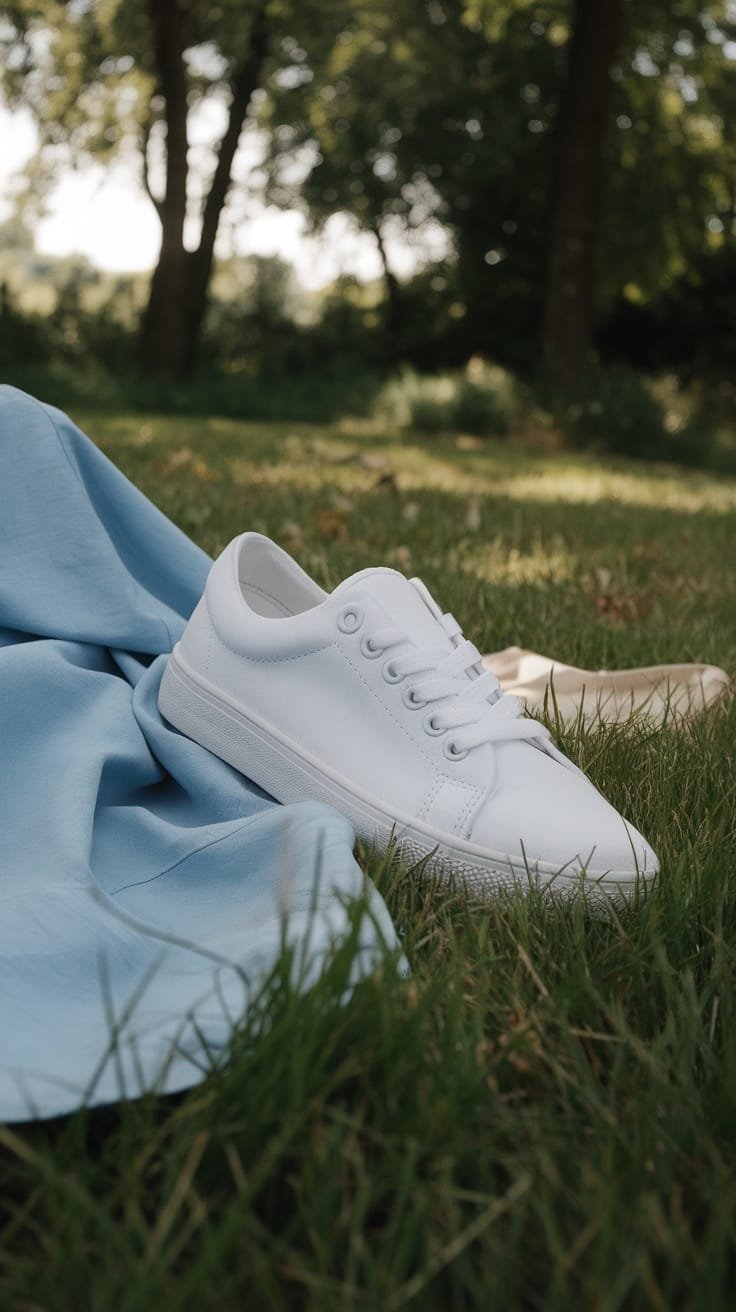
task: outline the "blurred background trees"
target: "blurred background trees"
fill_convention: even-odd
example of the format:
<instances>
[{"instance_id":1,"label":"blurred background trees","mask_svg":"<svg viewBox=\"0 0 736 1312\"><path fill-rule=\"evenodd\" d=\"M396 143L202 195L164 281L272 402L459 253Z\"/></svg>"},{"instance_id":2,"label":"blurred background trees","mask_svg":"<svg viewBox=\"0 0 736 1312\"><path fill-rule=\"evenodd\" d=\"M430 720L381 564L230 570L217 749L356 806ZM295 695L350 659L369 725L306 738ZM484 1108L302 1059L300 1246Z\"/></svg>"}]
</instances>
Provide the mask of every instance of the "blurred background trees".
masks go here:
<instances>
[{"instance_id":1,"label":"blurred background trees","mask_svg":"<svg viewBox=\"0 0 736 1312\"><path fill-rule=\"evenodd\" d=\"M40 148L17 215L2 228L0 334L5 361L85 358L108 370L184 383L205 379L372 373L379 381L405 368L431 373L461 370L480 359L510 371L515 393L585 405L625 369L627 396L637 391L630 374L672 373L682 382L730 385L736 334L736 5L729 0L430 0L22 0L5 6L1 29L5 102L32 112ZM135 162L136 174L161 227L159 259L151 273L114 280L79 261L41 261L34 253L31 218L60 168L122 157ZM267 203L303 213L311 231L329 233L336 214L373 241L381 276L373 280L340 279L317 294L305 291L283 262L217 255L219 233L247 223L248 197L258 188ZM263 157L249 172L237 166L244 137L256 133ZM205 106L213 126L206 142L193 138L194 115Z\"/></svg>"}]
</instances>

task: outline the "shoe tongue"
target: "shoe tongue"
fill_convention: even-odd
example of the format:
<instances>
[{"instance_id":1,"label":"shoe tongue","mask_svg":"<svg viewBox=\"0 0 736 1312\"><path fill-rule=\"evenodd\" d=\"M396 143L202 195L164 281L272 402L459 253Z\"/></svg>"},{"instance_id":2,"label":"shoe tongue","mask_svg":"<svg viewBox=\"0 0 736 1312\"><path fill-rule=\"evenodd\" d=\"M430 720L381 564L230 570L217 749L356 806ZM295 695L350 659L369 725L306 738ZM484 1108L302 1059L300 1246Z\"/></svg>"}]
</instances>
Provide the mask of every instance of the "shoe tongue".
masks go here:
<instances>
[{"instance_id":1,"label":"shoe tongue","mask_svg":"<svg viewBox=\"0 0 736 1312\"><path fill-rule=\"evenodd\" d=\"M352 575L335 589L333 596L340 597L354 591L370 594L382 607L396 626L402 629L417 646L442 651L451 651L454 647L439 619L441 613L420 580L408 580L398 572L387 568L369 568Z\"/></svg>"}]
</instances>

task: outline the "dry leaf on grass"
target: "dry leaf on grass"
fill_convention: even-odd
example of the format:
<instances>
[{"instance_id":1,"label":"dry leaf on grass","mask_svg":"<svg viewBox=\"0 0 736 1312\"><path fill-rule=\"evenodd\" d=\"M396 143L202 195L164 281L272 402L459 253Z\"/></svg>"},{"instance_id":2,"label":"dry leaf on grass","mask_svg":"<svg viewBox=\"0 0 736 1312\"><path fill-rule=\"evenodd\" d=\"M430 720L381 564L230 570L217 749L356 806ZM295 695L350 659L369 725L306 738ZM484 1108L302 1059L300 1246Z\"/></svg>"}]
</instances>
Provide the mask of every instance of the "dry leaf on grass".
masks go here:
<instances>
[{"instance_id":1,"label":"dry leaf on grass","mask_svg":"<svg viewBox=\"0 0 736 1312\"><path fill-rule=\"evenodd\" d=\"M520 447L552 454L558 453L566 448L568 444L563 431L532 421L522 422L514 434L515 443Z\"/></svg>"},{"instance_id":2,"label":"dry leaf on grass","mask_svg":"<svg viewBox=\"0 0 736 1312\"><path fill-rule=\"evenodd\" d=\"M387 456L376 453L364 453L360 455L359 461L362 466L367 469L377 471L384 471L390 469L390 462Z\"/></svg>"},{"instance_id":3,"label":"dry leaf on grass","mask_svg":"<svg viewBox=\"0 0 736 1312\"><path fill-rule=\"evenodd\" d=\"M474 497L469 500L465 518L466 528L472 532L476 532L480 529L481 523L481 507L480 498Z\"/></svg>"},{"instance_id":4,"label":"dry leaf on grass","mask_svg":"<svg viewBox=\"0 0 736 1312\"><path fill-rule=\"evenodd\" d=\"M663 558L664 551L663 546L659 541L648 540L636 542L631 549L631 553L634 558L649 561L657 561Z\"/></svg>"},{"instance_id":5,"label":"dry leaf on grass","mask_svg":"<svg viewBox=\"0 0 736 1312\"><path fill-rule=\"evenodd\" d=\"M187 447L183 447L173 451L156 463L157 470L164 478L183 470L198 481L210 481L214 476L213 472L204 460Z\"/></svg>"},{"instance_id":6,"label":"dry leaf on grass","mask_svg":"<svg viewBox=\"0 0 736 1312\"><path fill-rule=\"evenodd\" d=\"M306 546L300 525L293 521L287 521L281 526L280 535L279 535L281 543L286 550L295 555L301 554L306 550Z\"/></svg>"},{"instance_id":7,"label":"dry leaf on grass","mask_svg":"<svg viewBox=\"0 0 736 1312\"><path fill-rule=\"evenodd\" d=\"M612 571L604 567L594 569L597 588L593 593L593 602L596 614L618 623L635 622L645 618L650 609L650 602L639 596L616 589L613 585Z\"/></svg>"},{"instance_id":8,"label":"dry leaf on grass","mask_svg":"<svg viewBox=\"0 0 736 1312\"><path fill-rule=\"evenodd\" d=\"M650 603L639 597L629 594L610 592L601 592L594 595L593 601L597 615L619 623L636 622L645 618L650 609Z\"/></svg>"},{"instance_id":9,"label":"dry leaf on grass","mask_svg":"<svg viewBox=\"0 0 736 1312\"><path fill-rule=\"evenodd\" d=\"M407 574L412 568L412 557L410 548L406 545L402 544L394 548L389 554L389 561L396 567Z\"/></svg>"},{"instance_id":10,"label":"dry leaf on grass","mask_svg":"<svg viewBox=\"0 0 736 1312\"><path fill-rule=\"evenodd\" d=\"M321 508L316 511L313 518L315 527L320 537L326 541L337 540L346 541L349 516L344 510Z\"/></svg>"},{"instance_id":11,"label":"dry leaf on grass","mask_svg":"<svg viewBox=\"0 0 736 1312\"><path fill-rule=\"evenodd\" d=\"M373 485L374 490L381 490L391 492L398 492L399 488L396 478L392 472L386 472L380 476Z\"/></svg>"}]
</instances>

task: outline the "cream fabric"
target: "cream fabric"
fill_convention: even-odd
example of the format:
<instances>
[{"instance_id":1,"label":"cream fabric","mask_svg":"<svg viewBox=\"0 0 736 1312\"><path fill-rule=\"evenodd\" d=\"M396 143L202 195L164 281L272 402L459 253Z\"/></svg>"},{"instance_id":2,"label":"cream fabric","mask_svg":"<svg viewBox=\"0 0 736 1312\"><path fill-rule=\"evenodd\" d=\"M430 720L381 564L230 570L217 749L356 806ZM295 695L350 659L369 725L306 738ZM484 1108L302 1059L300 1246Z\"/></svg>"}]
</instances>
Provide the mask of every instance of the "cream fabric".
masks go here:
<instances>
[{"instance_id":1,"label":"cream fabric","mask_svg":"<svg viewBox=\"0 0 736 1312\"><path fill-rule=\"evenodd\" d=\"M700 664L672 664L612 671L589 671L571 666L547 656L514 646L482 657L484 663L498 678L504 691L517 695L531 711L541 711L547 697L550 711L554 713L555 703L561 719L568 721L582 717L587 723L626 721L633 715L644 716L657 723L663 723L669 718L680 720L694 717L718 701L729 687L729 678L725 671L715 666Z\"/></svg>"}]
</instances>

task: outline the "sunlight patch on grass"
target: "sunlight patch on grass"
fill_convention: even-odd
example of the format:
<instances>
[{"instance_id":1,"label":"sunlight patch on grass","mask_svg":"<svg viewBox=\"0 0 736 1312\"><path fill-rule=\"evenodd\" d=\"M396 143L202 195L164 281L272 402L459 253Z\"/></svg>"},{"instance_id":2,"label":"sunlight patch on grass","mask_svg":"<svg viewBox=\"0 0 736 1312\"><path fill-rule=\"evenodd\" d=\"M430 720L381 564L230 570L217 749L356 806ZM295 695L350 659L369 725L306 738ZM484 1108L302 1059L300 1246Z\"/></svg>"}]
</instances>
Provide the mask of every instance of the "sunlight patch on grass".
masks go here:
<instances>
[{"instance_id":1,"label":"sunlight patch on grass","mask_svg":"<svg viewBox=\"0 0 736 1312\"><path fill-rule=\"evenodd\" d=\"M488 439L470 451L458 448L452 439L408 440L377 431L374 426L362 432L344 424L333 427L290 423L270 424L221 419L130 416L96 417L90 424L100 439L144 452L169 447L190 451L216 466L220 456L219 476L228 475L237 486L304 487L315 489L326 484L352 491L363 490L382 473L391 473L400 492L443 491L460 495L500 495L531 504L595 505L606 500L634 507L674 510L691 515L699 511L726 512L736 509L736 480L670 467L596 460L593 456L543 455L498 439Z\"/></svg>"},{"instance_id":2,"label":"sunlight patch on grass","mask_svg":"<svg viewBox=\"0 0 736 1312\"><path fill-rule=\"evenodd\" d=\"M464 571L490 583L520 584L543 582L551 584L560 584L575 578L580 568L579 559L561 542L543 542L539 540L530 548L523 551L515 547L510 548L500 539L489 543L485 541L476 544L463 537L453 555ZM453 566L452 556L447 565Z\"/></svg>"},{"instance_id":3,"label":"sunlight patch on grass","mask_svg":"<svg viewBox=\"0 0 736 1312\"><path fill-rule=\"evenodd\" d=\"M532 475L501 479L495 489L516 500L540 503L561 502L580 505L590 505L609 500L629 506L671 510L693 514L703 510L726 512L736 509L736 484L720 483L697 476L686 482L681 472L662 475L624 475L610 470L592 470L567 466L558 470L546 468Z\"/></svg>"}]
</instances>

